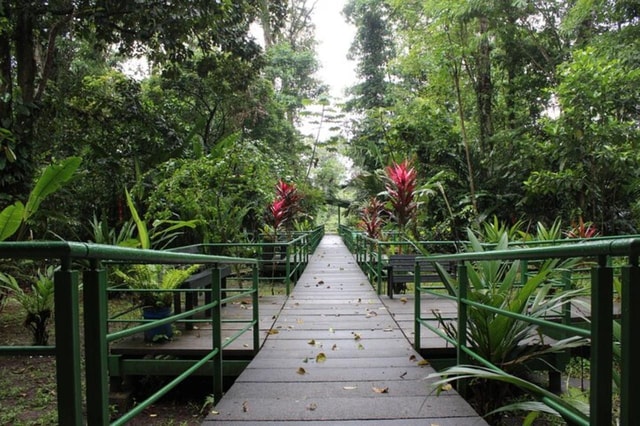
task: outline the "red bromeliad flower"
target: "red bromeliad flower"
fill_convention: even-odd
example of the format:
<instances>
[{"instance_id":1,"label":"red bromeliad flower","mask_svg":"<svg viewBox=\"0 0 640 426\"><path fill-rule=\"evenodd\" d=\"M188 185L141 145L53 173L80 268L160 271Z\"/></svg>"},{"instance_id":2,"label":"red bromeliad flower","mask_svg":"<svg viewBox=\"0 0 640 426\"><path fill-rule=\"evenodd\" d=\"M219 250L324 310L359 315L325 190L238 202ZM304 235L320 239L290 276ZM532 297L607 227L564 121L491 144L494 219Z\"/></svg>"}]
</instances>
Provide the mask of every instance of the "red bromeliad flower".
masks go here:
<instances>
[{"instance_id":1,"label":"red bromeliad flower","mask_svg":"<svg viewBox=\"0 0 640 426\"><path fill-rule=\"evenodd\" d=\"M361 229L363 229L370 238L378 239L380 235L382 227L384 224L383 216L385 212L384 204L376 198L374 197L369 200L369 202L362 210L360 215L362 220L358 224Z\"/></svg>"},{"instance_id":2,"label":"red bromeliad flower","mask_svg":"<svg viewBox=\"0 0 640 426\"><path fill-rule=\"evenodd\" d=\"M579 221L578 225L572 223L573 229L572 229L564 233L567 238L592 238L598 236L598 232L594 224L590 222L584 222L582 217L579 217Z\"/></svg>"},{"instance_id":3,"label":"red bromeliad flower","mask_svg":"<svg viewBox=\"0 0 640 426\"><path fill-rule=\"evenodd\" d=\"M270 221L275 231L291 222L300 209L299 204L302 198L294 184L288 184L281 180L276 185L276 197L269 207L271 217Z\"/></svg>"},{"instance_id":4,"label":"red bromeliad flower","mask_svg":"<svg viewBox=\"0 0 640 426\"><path fill-rule=\"evenodd\" d=\"M401 164L393 163L392 165L385 168L385 173L388 179L386 190L393 207L393 217L402 231L406 226L415 216L417 209L417 204L414 200L414 193L417 183L417 173L408 160L404 160Z\"/></svg>"}]
</instances>

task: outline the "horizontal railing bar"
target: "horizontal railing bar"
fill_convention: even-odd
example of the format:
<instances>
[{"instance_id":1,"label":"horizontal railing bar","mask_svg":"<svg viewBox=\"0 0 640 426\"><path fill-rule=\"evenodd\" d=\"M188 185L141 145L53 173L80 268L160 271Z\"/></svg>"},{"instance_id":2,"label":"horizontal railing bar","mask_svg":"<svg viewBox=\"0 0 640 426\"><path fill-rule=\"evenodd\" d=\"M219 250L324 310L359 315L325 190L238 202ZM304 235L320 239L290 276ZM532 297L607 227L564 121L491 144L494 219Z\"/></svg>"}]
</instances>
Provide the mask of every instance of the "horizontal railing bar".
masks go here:
<instances>
[{"instance_id":1,"label":"horizontal railing bar","mask_svg":"<svg viewBox=\"0 0 640 426\"><path fill-rule=\"evenodd\" d=\"M60 258L85 259L131 262L160 263L173 264L177 263L236 264L256 264L258 260L251 258L244 258L185 253L113 246L99 244L76 242L46 241L36 241L32 242L0 242L0 258L15 258L45 259Z\"/></svg>"}]
</instances>

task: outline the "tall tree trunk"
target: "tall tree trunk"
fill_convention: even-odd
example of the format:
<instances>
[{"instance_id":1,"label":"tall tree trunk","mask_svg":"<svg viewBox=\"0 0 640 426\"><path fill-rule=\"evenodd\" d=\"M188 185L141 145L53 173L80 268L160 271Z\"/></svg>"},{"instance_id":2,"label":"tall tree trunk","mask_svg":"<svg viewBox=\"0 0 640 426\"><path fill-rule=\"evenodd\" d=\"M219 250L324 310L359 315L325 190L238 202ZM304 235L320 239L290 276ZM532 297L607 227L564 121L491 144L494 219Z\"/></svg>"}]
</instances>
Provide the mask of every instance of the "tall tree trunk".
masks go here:
<instances>
[{"instance_id":1,"label":"tall tree trunk","mask_svg":"<svg viewBox=\"0 0 640 426\"><path fill-rule=\"evenodd\" d=\"M480 41L476 57L476 67L477 71L476 82L476 93L479 116L480 142L482 150L493 148L487 144L493 134L492 101L493 103L493 88L491 72L491 60L490 55L491 49L488 37L489 21L487 17L481 17L479 20L479 27Z\"/></svg>"}]
</instances>

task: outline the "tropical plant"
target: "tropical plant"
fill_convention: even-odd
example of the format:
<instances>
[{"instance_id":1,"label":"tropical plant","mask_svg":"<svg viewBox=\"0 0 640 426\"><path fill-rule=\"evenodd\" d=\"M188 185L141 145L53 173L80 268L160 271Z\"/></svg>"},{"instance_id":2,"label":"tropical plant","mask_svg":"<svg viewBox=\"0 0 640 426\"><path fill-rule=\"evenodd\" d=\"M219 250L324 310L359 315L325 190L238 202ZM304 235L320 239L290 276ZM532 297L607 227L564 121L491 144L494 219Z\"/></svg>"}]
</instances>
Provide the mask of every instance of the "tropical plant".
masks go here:
<instances>
[{"instance_id":1,"label":"tropical plant","mask_svg":"<svg viewBox=\"0 0 640 426\"><path fill-rule=\"evenodd\" d=\"M466 333L467 346L497 369L509 372L515 372L522 368L526 363L549 353L562 351L584 342L580 338L571 338L555 342L545 340L538 325L501 314L496 309L510 313L541 319L559 314L566 303L570 303L571 299L583 293L583 289L564 291L558 288L557 275L559 271L570 267L575 261L565 261L561 265L560 260L554 259L539 263L535 269L530 268L524 273L521 269L521 262L517 260L509 262L498 260L465 262L469 284L467 298L473 302L483 304L492 310L485 309L475 306L466 307L468 317ZM492 392L505 392L506 388L495 388L478 392L479 404L485 412L495 409L495 403L502 400L501 396L496 397ZM454 278L440 265L436 264L436 268L445 286L451 295L457 296L460 287L459 278ZM458 339L458 330L456 325L448 321L438 312L434 312L441 328L450 339ZM468 229L469 251L478 252L486 250L472 231ZM508 237L505 230L495 246L495 250L506 250L508 246ZM446 375L448 370L444 370L441 374ZM489 394L493 395L488 399L484 398ZM491 388L491 382L485 385Z\"/></svg>"},{"instance_id":2,"label":"tropical plant","mask_svg":"<svg viewBox=\"0 0 640 426\"><path fill-rule=\"evenodd\" d=\"M0 287L8 292L12 298L20 304L26 315L24 323L25 327L29 329L33 337L33 345L46 346L49 338L48 325L53 313L54 303L54 266L48 266L44 272L38 271L29 291L25 291L13 276L6 274L0 274Z\"/></svg>"},{"instance_id":3,"label":"tropical plant","mask_svg":"<svg viewBox=\"0 0 640 426\"><path fill-rule=\"evenodd\" d=\"M300 211L300 202L302 198L298 191L297 187L293 184L289 184L280 179L276 186L276 196L269 206L269 211L266 230L272 230L274 237L282 229L290 229L293 225L295 217Z\"/></svg>"},{"instance_id":4,"label":"tropical plant","mask_svg":"<svg viewBox=\"0 0 640 426\"><path fill-rule=\"evenodd\" d=\"M592 222L584 222L582 217L579 217L578 224L572 223L572 228L563 234L568 238L592 238L598 236L598 232L595 226Z\"/></svg>"},{"instance_id":5,"label":"tropical plant","mask_svg":"<svg viewBox=\"0 0 640 426\"><path fill-rule=\"evenodd\" d=\"M163 249L169 246L174 239L180 234L180 230L184 228L195 228L200 221L198 220L154 220L150 230L146 223L140 216L136 208L129 191L125 189L126 200L138 233L137 238L130 239L122 241L120 245L128 247L138 247L144 249Z\"/></svg>"},{"instance_id":6,"label":"tropical plant","mask_svg":"<svg viewBox=\"0 0 640 426\"><path fill-rule=\"evenodd\" d=\"M53 164L46 167L30 193L26 205L19 201L5 208L0 214L0 241L3 241L13 236L17 232L16 238L19 240L23 238L26 231L26 227L30 218L36 213L45 198L59 189L68 181L71 179L81 162L81 158L77 157L71 157L57 164Z\"/></svg>"},{"instance_id":7,"label":"tropical plant","mask_svg":"<svg viewBox=\"0 0 640 426\"><path fill-rule=\"evenodd\" d=\"M386 191L384 193L389 199L392 208L389 209L392 219L397 225L401 232L405 231L407 227L411 224L415 225L415 220L417 209L417 204L414 193L417 186L417 172L412 166L409 160L405 160L401 163L395 163L385 168Z\"/></svg>"},{"instance_id":8,"label":"tropical plant","mask_svg":"<svg viewBox=\"0 0 640 426\"><path fill-rule=\"evenodd\" d=\"M372 197L367 204L361 209L360 216L361 220L358 224L359 227L364 230L369 237L375 239L380 239L382 228L385 222L384 215L386 211L382 202L375 197Z\"/></svg>"},{"instance_id":9,"label":"tropical plant","mask_svg":"<svg viewBox=\"0 0 640 426\"><path fill-rule=\"evenodd\" d=\"M439 372L431 374L427 377L437 379L433 384L439 393L447 385L458 380L467 379L479 379L489 381L499 382L518 387L537 399L539 401L528 401L505 405L488 413L493 414L506 411L531 411L530 415L525 418L523 425L531 425L540 412L548 413L559 417L563 416L549 404L538 402L544 400L551 403L556 407L562 407L575 418L580 418L587 421L590 407L581 399L574 399L568 400L538 385L498 369L468 365L459 365Z\"/></svg>"},{"instance_id":10,"label":"tropical plant","mask_svg":"<svg viewBox=\"0 0 640 426\"><path fill-rule=\"evenodd\" d=\"M140 306L144 308L164 308L171 307L174 294L170 291L176 289L195 272L199 269L199 265L193 265L185 269L176 267L168 267L163 265L149 264L135 264L126 272L119 269L115 271L116 275L123 279L124 283L131 289L140 291L137 296L141 303Z\"/></svg>"}]
</instances>

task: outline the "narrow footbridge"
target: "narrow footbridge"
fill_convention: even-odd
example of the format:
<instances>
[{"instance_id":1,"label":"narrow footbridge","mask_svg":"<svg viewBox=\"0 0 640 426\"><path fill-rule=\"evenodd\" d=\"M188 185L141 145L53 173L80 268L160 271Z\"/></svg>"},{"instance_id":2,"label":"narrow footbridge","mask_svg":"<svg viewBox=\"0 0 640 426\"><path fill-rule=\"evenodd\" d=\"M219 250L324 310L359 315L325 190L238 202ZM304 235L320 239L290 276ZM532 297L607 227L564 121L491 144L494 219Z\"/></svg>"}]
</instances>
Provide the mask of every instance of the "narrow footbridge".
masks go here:
<instances>
[{"instance_id":1,"label":"narrow footbridge","mask_svg":"<svg viewBox=\"0 0 640 426\"><path fill-rule=\"evenodd\" d=\"M315 252L294 290L279 313L259 353L215 406L215 410L203 423L210 426L219 421L226 425L318 423L342 425L370 423L380 425L487 425L453 389L436 395L427 376L434 371L414 350L398 325L357 265L352 255L337 235L326 235Z\"/></svg>"}]
</instances>

